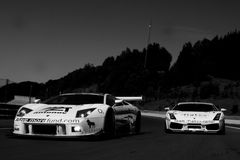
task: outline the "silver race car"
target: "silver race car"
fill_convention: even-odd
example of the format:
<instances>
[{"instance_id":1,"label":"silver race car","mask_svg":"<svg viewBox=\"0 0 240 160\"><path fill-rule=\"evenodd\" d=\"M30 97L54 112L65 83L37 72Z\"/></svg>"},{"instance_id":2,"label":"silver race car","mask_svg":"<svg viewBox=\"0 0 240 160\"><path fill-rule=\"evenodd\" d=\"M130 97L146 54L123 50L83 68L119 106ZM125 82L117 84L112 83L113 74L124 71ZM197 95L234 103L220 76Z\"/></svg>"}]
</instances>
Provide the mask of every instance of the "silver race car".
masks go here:
<instances>
[{"instance_id":1,"label":"silver race car","mask_svg":"<svg viewBox=\"0 0 240 160\"><path fill-rule=\"evenodd\" d=\"M14 120L14 129L13 133L18 135L33 136L46 136L69 137L96 135L102 134L109 136L114 136L119 131L124 130L131 133L139 133L141 125L141 113L139 109L123 99L127 98L128 101L134 100L133 101L141 100L142 97L115 97L109 94L76 93L70 93L68 94L63 94L49 99L41 103L26 104L19 109Z\"/></svg>"},{"instance_id":2,"label":"silver race car","mask_svg":"<svg viewBox=\"0 0 240 160\"><path fill-rule=\"evenodd\" d=\"M198 102L183 102L176 105L170 110L170 108L165 108L166 111L167 109L165 120L165 131L166 133L175 132L203 132L214 133L225 134L225 122L224 115L223 111L227 110L223 108L221 109L217 108L214 104L210 103Z\"/></svg>"}]
</instances>

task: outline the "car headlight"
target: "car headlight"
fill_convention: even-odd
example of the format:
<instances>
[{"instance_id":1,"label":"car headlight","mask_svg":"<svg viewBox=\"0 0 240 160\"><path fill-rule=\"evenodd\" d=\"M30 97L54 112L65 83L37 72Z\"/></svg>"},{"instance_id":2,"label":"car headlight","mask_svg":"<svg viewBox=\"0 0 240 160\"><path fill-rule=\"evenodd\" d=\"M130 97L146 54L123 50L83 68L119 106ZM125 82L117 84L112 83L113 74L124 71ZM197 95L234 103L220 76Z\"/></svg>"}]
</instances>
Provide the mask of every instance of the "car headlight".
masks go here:
<instances>
[{"instance_id":1,"label":"car headlight","mask_svg":"<svg viewBox=\"0 0 240 160\"><path fill-rule=\"evenodd\" d=\"M221 116L221 113L217 113L213 120L219 120Z\"/></svg>"},{"instance_id":2,"label":"car headlight","mask_svg":"<svg viewBox=\"0 0 240 160\"><path fill-rule=\"evenodd\" d=\"M81 132L81 127L79 126L72 126L72 132Z\"/></svg>"},{"instance_id":3,"label":"car headlight","mask_svg":"<svg viewBox=\"0 0 240 160\"><path fill-rule=\"evenodd\" d=\"M176 118L173 113L169 113L170 120L171 119L176 119Z\"/></svg>"},{"instance_id":4,"label":"car headlight","mask_svg":"<svg viewBox=\"0 0 240 160\"><path fill-rule=\"evenodd\" d=\"M82 118L86 117L92 113L95 109L96 108L90 108L92 109L88 109L77 111L76 118Z\"/></svg>"},{"instance_id":5,"label":"car headlight","mask_svg":"<svg viewBox=\"0 0 240 160\"><path fill-rule=\"evenodd\" d=\"M27 114L33 110L26 108L25 107L21 108L17 113L16 116L21 117L25 116Z\"/></svg>"}]
</instances>

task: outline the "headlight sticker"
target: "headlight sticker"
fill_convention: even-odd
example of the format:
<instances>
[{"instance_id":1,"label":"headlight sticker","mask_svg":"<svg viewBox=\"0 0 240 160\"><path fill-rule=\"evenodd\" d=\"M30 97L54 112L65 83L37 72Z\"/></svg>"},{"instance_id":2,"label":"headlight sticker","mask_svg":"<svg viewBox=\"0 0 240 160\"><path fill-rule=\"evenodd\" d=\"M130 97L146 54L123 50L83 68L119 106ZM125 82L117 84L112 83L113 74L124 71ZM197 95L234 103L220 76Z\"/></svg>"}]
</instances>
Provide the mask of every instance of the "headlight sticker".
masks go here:
<instances>
[{"instance_id":1,"label":"headlight sticker","mask_svg":"<svg viewBox=\"0 0 240 160\"><path fill-rule=\"evenodd\" d=\"M103 114L103 110L102 109L98 109L98 113Z\"/></svg>"}]
</instances>

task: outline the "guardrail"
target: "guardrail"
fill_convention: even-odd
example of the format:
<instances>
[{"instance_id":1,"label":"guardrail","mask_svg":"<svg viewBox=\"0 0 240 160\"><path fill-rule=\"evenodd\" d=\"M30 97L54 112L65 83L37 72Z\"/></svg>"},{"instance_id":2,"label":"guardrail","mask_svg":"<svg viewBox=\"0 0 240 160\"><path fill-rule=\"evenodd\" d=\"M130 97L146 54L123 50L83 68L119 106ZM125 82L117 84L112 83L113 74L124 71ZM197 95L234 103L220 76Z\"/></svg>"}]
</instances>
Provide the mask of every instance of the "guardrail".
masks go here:
<instances>
[{"instance_id":1,"label":"guardrail","mask_svg":"<svg viewBox=\"0 0 240 160\"><path fill-rule=\"evenodd\" d=\"M17 105L2 103L0 103L0 119L13 119L15 116L18 110L21 106L22 105Z\"/></svg>"}]
</instances>

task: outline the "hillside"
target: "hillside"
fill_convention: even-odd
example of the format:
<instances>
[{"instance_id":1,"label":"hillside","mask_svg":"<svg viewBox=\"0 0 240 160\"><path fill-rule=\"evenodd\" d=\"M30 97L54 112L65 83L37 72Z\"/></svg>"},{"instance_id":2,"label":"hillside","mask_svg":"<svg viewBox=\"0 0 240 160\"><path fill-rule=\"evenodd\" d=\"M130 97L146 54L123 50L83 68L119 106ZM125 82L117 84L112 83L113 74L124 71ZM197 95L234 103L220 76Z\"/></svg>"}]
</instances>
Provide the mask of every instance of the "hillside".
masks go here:
<instances>
[{"instance_id":1,"label":"hillside","mask_svg":"<svg viewBox=\"0 0 240 160\"><path fill-rule=\"evenodd\" d=\"M43 99L62 93L71 92L96 92L109 93L120 96L143 95L146 103L161 101L165 101L165 105L169 102L173 102L181 100L210 100L219 101L226 100L228 106L237 108L240 104L236 100L240 98L239 88L240 80L240 63L238 63L240 56L240 32L236 31L228 34L222 37L217 36L211 40L205 39L199 41L194 44L186 43L183 47L176 62L170 67L172 56L165 48L156 43L150 44L147 48L140 51L135 49L131 50L128 48L122 52L118 57L107 57L101 66L96 66L88 63L82 68L76 70L59 79L54 80L50 80L44 84L40 84L32 82L24 82L16 84L10 84L0 88L0 101L5 101L11 99L15 94L24 95L30 95ZM156 105L150 108L156 109ZM147 62L145 67L145 61L147 57ZM157 109L163 109L158 107Z\"/></svg>"},{"instance_id":2,"label":"hillside","mask_svg":"<svg viewBox=\"0 0 240 160\"><path fill-rule=\"evenodd\" d=\"M149 45L147 49L148 53L146 67L144 68L145 57L146 53L146 48L141 51L135 49L131 50L128 48L122 52L119 56L115 57L107 57L103 63L103 64L99 66L95 66L91 64L87 64L82 68L78 69L59 79L54 80L50 80L44 84L39 84L31 82L24 82L17 84L9 85L4 87L0 89L0 101L12 98L14 94L29 95L30 87L32 96L38 97L43 99L62 93L79 91L80 92L96 92L109 93L120 96L123 95L141 95L146 92L146 96L152 97L155 93L153 88L157 88L160 83L159 79L163 76L163 74L168 72L171 62L172 58L170 53L163 47L158 44L154 43ZM7 96L5 91L7 90ZM3 97L8 97L4 99Z\"/></svg>"}]
</instances>

